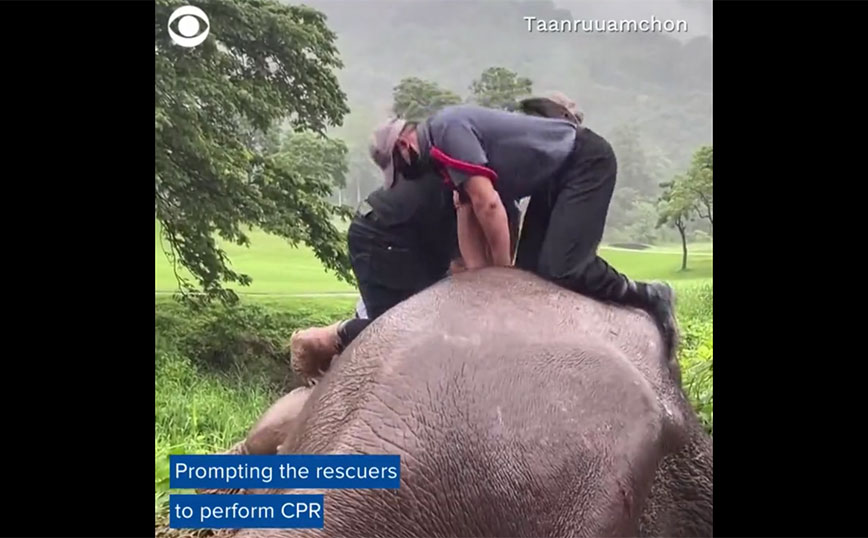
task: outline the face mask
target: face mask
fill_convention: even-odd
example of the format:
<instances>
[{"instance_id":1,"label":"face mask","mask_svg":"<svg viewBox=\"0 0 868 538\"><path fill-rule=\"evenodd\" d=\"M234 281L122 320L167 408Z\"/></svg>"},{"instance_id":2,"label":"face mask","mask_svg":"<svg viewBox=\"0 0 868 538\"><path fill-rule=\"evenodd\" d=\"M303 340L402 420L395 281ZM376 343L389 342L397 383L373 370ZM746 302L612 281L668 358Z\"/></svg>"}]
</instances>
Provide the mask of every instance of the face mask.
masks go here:
<instances>
[{"instance_id":1,"label":"face mask","mask_svg":"<svg viewBox=\"0 0 868 538\"><path fill-rule=\"evenodd\" d=\"M396 149L396 161L398 164L398 170L402 176L408 179L416 179L424 175L426 169L422 162L419 154L413 147L409 147L408 151L410 158L410 163L406 162L401 155L399 150Z\"/></svg>"}]
</instances>

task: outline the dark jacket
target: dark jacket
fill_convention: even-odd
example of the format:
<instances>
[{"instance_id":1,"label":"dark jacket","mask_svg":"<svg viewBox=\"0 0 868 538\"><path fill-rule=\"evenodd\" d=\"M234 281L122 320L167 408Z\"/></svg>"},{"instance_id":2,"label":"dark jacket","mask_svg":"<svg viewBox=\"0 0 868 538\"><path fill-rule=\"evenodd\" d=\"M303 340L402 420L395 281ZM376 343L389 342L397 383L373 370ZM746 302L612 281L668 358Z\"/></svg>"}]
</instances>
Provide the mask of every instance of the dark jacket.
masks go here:
<instances>
[{"instance_id":1,"label":"dark jacket","mask_svg":"<svg viewBox=\"0 0 868 538\"><path fill-rule=\"evenodd\" d=\"M457 236L457 218L452 196L452 190L445 186L442 176L436 172L430 172L414 180L407 180L399 175L391 188L381 187L371 193L361 205L353 226L353 234L361 241L368 241L372 244L388 244L394 248L384 255L395 259L397 271L424 273L424 278L436 280L444 276L452 260L460 257ZM503 200L512 233L516 233L520 212L517 202ZM402 252L405 260L398 260ZM403 281L412 275L404 275Z\"/></svg>"},{"instance_id":2,"label":"dark jacket","mask_svg":"<svg viewBox=\"0 0 868 538\"><path fill-rule=\"evenodd\" d=\"M444 275L457 251L457 219L450 191L444 187L442 178L438 174L429 173L412 181L398 176L391 188L381 187L371 193L361 205L351 228L350 241L369 242L371 249L381 246L392 247L386 252L378 250L379 257L392 257L395 273L422 273L415 275L403 274L401 280L420 278L424 280L438 279Z\"/></svg>"}]
</instances>

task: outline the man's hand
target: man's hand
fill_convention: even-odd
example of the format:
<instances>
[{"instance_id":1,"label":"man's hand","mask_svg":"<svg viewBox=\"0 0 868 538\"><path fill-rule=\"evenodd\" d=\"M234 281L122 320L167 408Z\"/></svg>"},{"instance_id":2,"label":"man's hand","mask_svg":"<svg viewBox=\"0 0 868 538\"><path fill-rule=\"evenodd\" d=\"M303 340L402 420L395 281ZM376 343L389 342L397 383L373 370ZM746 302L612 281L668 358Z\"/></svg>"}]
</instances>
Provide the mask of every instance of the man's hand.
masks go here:
<instances>
[{"instance_id":1,"label":"man's hand","mask_svg":"<svg viewBox=\"0 0 868 538\"><path fill-rule=\"evenodd\" d=\"M450 274L456 274L464 271L467 269L462 258L461 257L453 259L450 263L449 270Z\"/></svg>"},{"instance_id":2,"label":"man's hand","mask_svg":"<svg viewBox=\"0 0 868 538\"><path fill-rule=\"evenodd\" d=\"M458 191L456 190L454 191L453 192L453 200L454 206L456 210L460 208L462 204L460 196Z\"/></svg>"},{"instance_id":3,"label":"man's hand","mask_svg":"<svg viewBox=\"0 0 868 538\"><path fill-rule=\"evenodd\" d=\"M512 266L512 260L510 252L510 238L509 227L505 208L491 181L483 176L472 176L464 185L465 191L470 200L473 212L486 238L491 255L493 264L501 266Z\"/></svg>"}]
</instances>

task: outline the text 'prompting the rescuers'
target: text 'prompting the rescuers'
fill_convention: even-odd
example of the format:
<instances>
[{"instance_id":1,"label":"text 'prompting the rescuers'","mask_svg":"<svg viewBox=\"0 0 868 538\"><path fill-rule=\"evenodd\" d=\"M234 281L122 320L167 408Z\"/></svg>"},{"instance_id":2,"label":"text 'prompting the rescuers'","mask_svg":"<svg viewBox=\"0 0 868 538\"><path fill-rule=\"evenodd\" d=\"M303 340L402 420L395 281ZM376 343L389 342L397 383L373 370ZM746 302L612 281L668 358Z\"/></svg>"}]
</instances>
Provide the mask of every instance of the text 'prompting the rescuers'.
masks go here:
<instances>
[{"instance_id":1,"label":"text 'prompting the rescuers'","mask_svg":"<svg viewBox=\"0 0 868 538\"><path fill-rule=\"evenodd\" d=\"M396 455L275 455L271 456L215 455L172 455L170 459L170 488L204 490L262 489L398 489L400 482L400 457ZM170 494L170 527L179 529L260 528L323 528L323 494L218 494Z\"/></svg>"}]
</instances>

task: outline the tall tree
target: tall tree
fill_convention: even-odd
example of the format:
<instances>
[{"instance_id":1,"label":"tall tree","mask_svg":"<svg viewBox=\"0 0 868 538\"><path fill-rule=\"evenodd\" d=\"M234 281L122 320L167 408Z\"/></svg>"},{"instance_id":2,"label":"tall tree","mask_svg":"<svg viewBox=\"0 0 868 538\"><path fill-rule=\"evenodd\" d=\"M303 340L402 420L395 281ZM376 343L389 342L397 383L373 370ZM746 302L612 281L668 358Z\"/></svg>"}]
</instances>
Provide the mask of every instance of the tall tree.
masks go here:
<instances>
[{"instance_id":1,"label":"tall tree","mask_svg":"<svg viewBox=\"0 0 868 538\"><path fill-rule=\"evenodd\" d=\"M231 269L226 253L217 243L217 238L243 245L250 244L245 230L253 226L285 238L292 244L307 243L325 266L350 282L349 261L342 238L331 219L348 213L327 201L333 185L325 174L300 169L274 152L269 133L283 119L291 129L322 133L329 125L339 125L348 109L334 70L341 67L334 36L321 13L308 7L286 5L274 0L211 0L206 7L211 31L206 41L191 49L174 45L165 28L171 12L184 3L176 0L155 0L155 211L175 264L187 268L206 297L234 301L237 296L222 286L226 283L250 284L250 277ZM181 277L182 293L198 287Z\"/></svg>"},{"instance_id":2,"label":"tall tree","mask_svg":"<svg viewBox=\"0 0 868 538\"><path fill-rule=\"evenodd\" d=\"M693 210L693 198L685 185L684 177L678 177L672 181L660 185L664 189L658 201L658 213L659 217L657 226L670 225L677 229L681 237L683 253L681 271L687 270L687 252L686 227Z\"/></svg>"},{"instance_id":3,"label":"tall tree","mask_svg":"<svg viewBox=\"0 0 868 538\"><path fill-rule=\"evenodd\" d=\"M411 121L420 121L446 106L458 104L462 101L459 96L452 92L439 86L435 83L427 81L415 77L403 78L393 90L393 111L399 117Z\"/></svg>"},{"instance_id":4,"label":"tall tree","mask_svg":"<svg viewBox=\"0 0 868 538\"><path fill-rule=\"evenodd\" d=\"M319 180L329 183L338 190L346 187L346 178L348 169L347 156L347 147L343 141L329 138L312 132L291 133L287 134L278 153L274 155L275 159L285 160L290 169L303 176L313 178L319 176Z\"/></svg>"},{"instance_id":5,"label":"tall tree","mask_svg":"<svg viewBox=\"0 0 868 538\"><path fill-rule=\"evenodd\" d=\"M473 81L470 87L475 102L482 106L506 110L512 110L517 107L519 98L532 94L532 80L526 77L520 77L517 73L502 67L489 67L481 74L479 78Z\"/></svg>"},{"instance_id":6,"label":"tall tree","mask_svg":"<svg viewBox=\"0 0 868 538\"><path fill-rule=\"evenodd\" d=\"M713 229L713 146L703 146L695 152L691 165L685 177L685 187L693 197L693 207L700 218L708 220Z\"/></svg>"}]
</instances>

